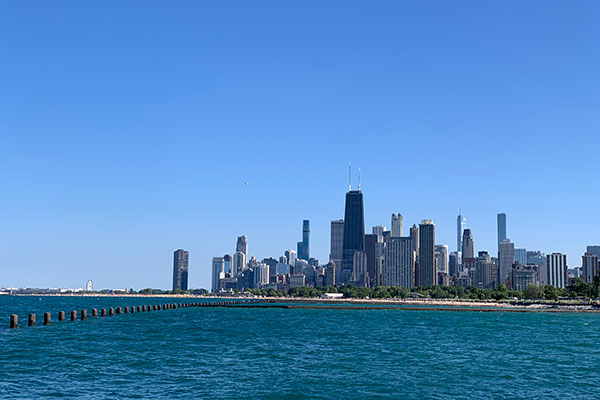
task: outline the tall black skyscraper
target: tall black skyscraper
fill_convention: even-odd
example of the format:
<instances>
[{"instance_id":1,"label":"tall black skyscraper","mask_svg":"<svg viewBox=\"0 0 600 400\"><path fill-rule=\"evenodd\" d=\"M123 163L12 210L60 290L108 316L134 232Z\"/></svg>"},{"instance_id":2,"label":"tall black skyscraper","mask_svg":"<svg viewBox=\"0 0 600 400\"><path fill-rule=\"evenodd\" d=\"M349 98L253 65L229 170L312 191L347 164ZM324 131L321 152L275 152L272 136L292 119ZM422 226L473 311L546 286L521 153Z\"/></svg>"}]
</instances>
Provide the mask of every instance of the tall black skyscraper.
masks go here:
<instances>
[{"instance_id":1,"label":"tall black skyscraper","mask_svg":"<svg viewBox=\"0 0 600 400\"><path fill-rule=\"evenodd\" d=\"M173 290L188 290L188 272L189 254L187 250L179 249L174 252L173 279Z\"/></svg>"},{"instance_id":2,"label":"tall black skyscraper","mask_svg":"<svg viewBox=\"0 0 600 400\"><path fill-rule=\"evenodd\" d=\"M437 272L435 268L434 258L435 248L435 227L432 220L423 220L419 227L419 263L417 273L417 286L433 285L437 284Z\"/></svg>"},{"instance_id":3,"label":"tall black skyscraper","mask_svg":"<svg viewBox=\"0 0 600 400\"><path fill-rule=\"evenodd\" d=\"M356 251L364 251L364 234L365 230L364 223L364 211L363 196L359 186L359 190L351 191L347 192L346 197L345 209L344 228L343 244L342 265L340 281L344 283L348 282L352 273L353 263L353 256Z\"/></svg>"}]
</instances>

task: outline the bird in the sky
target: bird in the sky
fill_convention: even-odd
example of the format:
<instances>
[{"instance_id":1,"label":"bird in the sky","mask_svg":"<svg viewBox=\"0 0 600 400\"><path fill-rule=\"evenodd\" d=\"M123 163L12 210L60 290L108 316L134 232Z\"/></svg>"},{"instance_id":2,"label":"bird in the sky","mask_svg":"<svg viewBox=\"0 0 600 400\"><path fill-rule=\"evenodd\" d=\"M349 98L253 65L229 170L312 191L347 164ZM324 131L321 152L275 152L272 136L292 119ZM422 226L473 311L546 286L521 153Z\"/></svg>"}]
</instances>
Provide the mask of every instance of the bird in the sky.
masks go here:
<instances>
[{"instance_id":1,"label":"bird in the sky","mask_svg":"<svg viewBox=\"0 0 600 400\"><path fill-rule=\"evenodd\" d=\"M249 182L244 182L244 185L247 186L249 185Z\"/></svg>"}]
</instances>

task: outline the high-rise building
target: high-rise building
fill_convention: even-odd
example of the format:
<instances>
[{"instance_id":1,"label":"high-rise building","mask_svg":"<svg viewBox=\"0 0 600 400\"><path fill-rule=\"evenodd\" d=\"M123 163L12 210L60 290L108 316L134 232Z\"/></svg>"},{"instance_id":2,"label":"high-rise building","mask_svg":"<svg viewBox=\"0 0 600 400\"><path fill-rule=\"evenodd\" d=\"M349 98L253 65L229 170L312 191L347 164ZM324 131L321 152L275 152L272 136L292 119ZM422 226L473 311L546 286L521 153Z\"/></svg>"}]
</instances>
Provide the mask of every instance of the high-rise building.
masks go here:
<instances>
[{"instance_id":1,"label":"high-rise building","mask_svg":"<svg viewBox=\"0 0 600 400\"><path fill-rule=\"evenodd\" d=\"M223 257L214 257L212 260L212 292L215 293L219 291L219 280L225 278L224 265L224 261Z\"/></svg>"},{"instance_id":2,"label":"high-rise building","mask_svg":"<svg viewBox=\"0 0 600 400\"><path fill-rule=\"evenodd\" d=\"M244 236L239 236L237 239L236 248L236 252L240 252L244 253L246 259L248 259L248 247L247 236L243 235Z\"/></svg>"},{"instance_id":3,"label":"high-rise building","mask_svg":"<svg viewBox=\"0 0 600 400\"><path fill-rule=\"evenodd\" d=\"M490 257L486 251L480 251L476 260L475 275L473 281L473 285L480 288L495 288L497 275L496 268L495 259Z\"/></svg>"},{"instance_id":4,"label":"high-rise building","mask_svg":"<svg viewBox=\"0 0 600 400\"><path fill-rule=\"evenodd\" d=\"M412 242L413 250L414 251L416 256L418 257L419 253L419 233L418 228L414 223L413 225L410 229L410 237Z\"/></svg>"},{"instance_id":5,"label":"high-rise building","mask_svg":"<svg viewBox=\"0 0 600 400\"><path fill-rule=\"evenodd\" d=\"M423 220L419 226L419 262L416 275L417 279L417 286L433 285L437 285L437 272L435 268L434 251L435 253L435 226L432 220Z\"/></svg>"},{"instance_id":6,"label":"high-rise building","mask_svg":"<svg viewBox=\"0 0 600 400\"><path fill-rule=\"evenodd\" d=\"M462 244L463 232L466 228L466 220L467 219L462 216L460 210L459 213L457 217L457 245L456 249L457 253L462 251Z\"/></svg>"},{"instance_id":7,"label":"high-rise building","mask_svg":"<svg viewBox=\"0 0 600 400\"><path fill-rule=\"evenodd\" d=\"M365 251L367 259L367 270L369 281L367 286L371 286L371 281L373 281L376 275L376 258L379 254L378 253L378 244L384 244L378 242L379 237L375 234L365 234Z\"/></svg>"},{"instance_id":8,"label":"high-rise building","mask_svg":"<svg viewBox=\"0 0 600 400\"><path fill-rule=\"evenodd\" d=\"M350 279L353 266L353 256L356 251L364 251L364 212L363 195L360 189L355 191L350 190L346 195L344 224L343 247L341 273L340 282L345 283Z\"/></svg>"},{"instance_id":9,"label":"high-rise building","mask_svg":"<svg viewBox=\"0 0 600 400\"><path fill-rule=\"evenodd\" d=\"M540 251L527 251L526 253L527 261L526 259L526 264L538 265L542 264L546 262L546 258L545 254Z\"/></svg>"},{"instance_id":10,"label":"high-rise building","mask_svg":"<svg viewBox=\"0 0 600 400\"><path fill-rule=\"evenodd\" d=\"M497 233L498 247L498 251L500 251L500 245L506 238L507 240L506 223L506 214L504 213L501 213L497 214ZM510 274L510 269L509 272Z\"/></svg>"},{"instance_id":11,"label":"high-rise building","mask_svg":"<svg viewBox=\"0 0 600 400\"><path fill-rule=\"evenodd\" d=\"M600 260L600 246L596 245L588 245L586 248L586 253L594 254L598 256Z\"/></svg>"},{"instance_id":12,"label":"high-rise building","mask_svg":"<svg viewBox=\"0 0 600 400\"><path fill-rule=\"evenodd\" d=\"M330 244L330 255L329 260L334 261L337 265L341 266L343 250L344 220L340 219L331 221Z\"/></svg>"},{"instance_id":13,"label":"high-rise building","mask_svg":"<svg viewBox=\"0 0 600 400\"><path fill-rule=\"evenodd\" d=\"M462 257L463 259L468 258L474 258L474 245L472 233L470 229L464 229L463 233L462 244Z\"/></svg>"},{"instance_id":14,"label":"high-rise building","mask_svg":"<svg viewBox=\"0 0 600 400\"><path fill-rule=\"evenodd\" d=\"M445 274L449 274L448 255L448 245L435 245L435 256L437 272L441 272Z\"/></svg>"},{"instance_id":15,"label":"high-rise building","mask_svg":"<svg viewBox=\"0 0 600 400\"><path fill-rule=\"evenodd\" d=\"M553 253L547 255L547 261L546 266L547 270L548 284L549 284L557 288L565 288L567 283L568 270L567 261L566 255L561 253Z\"/></svg>"},{"instance_id":16,"label":"high-rise building","mask_svg":"<svg viewBox=\"0 0 600 400\"><path fill-rule=\"evenodd\" d=\"M387 286L400 286L408 288L412 288L414 284L413 280L415 264L414 254L412 241L410 237L392 237L385 243L383 275L383 284Z\"/></svg>"},{"instance_id":17,"label":"high-rise building","mask_svg":"<svg viewBox=\"0 0 600 400\"><path fill-rule=\"evenodd\" d=\"M391 219L391 237L401 237L402 235L403 222L403 218L401 214L399 212L396 216L396 214L392 214Z\"/></svg>"},{"instance_id":18,"label":"high-rise building","mask_svg":"<svg viewBox=\"0 0 600 400\"><path fill-rule=\"evenodd\" d=\"M353 268L352 272L351 281L356 283L359 286L364 287L368 286L369 276L367 270L367 254L362 251L356 251L353 256Z\"/></svg>"},{"instance_id":19,"label":"high-rise building","mask_svg":"<svg viewBox=\"0 0 600 400\"><path fill-rule=\"evenodd\" d=\"M232 277L236 277L240 274L241 274L244 269L246 269L246 255L242 252L236 252L233 257L233 270Z\"/></svg>"},{"instance_id":20,"label":"high-rise building","mask_svg":"<svg viewBox=\"0 0 600 400\"><path fill-rule=\"evenodd\" d=\"M289 249L285 251L284 254L287 259L289 265L291 266L295 266L297 255L296 251Z\"/></svg>"},{"instance_id":21,"label":"high-rise building","mask_svg":"<svg viewBox=\"0 0 600 400\"><path fill-rule=\"evenodd\" d=\"M269 284L270 268L268 264L264 263L259 263L254 266L254 287L259 288L265 285Z\"/></svg>"},{"instance_id":22,"label":"high-rise building","mask_svg":"<svg viewBox=\"0 0 600 400\"><path fill-rule=\"evenodd\" d=\"M310 256L309 247L310 225L309 220L303 220L303 230L302 241L297 243L297 250L298 258L305 260L309 260Z\"/></svg>"},{"instance_id":23,"label":"high-rise building","mask_svg":"<svg viewBox=\"0 0 600 400\"><path fill-rule=\"evenodd\" d=\"M230 277L233 276L233 269L232 258L230 255L226 254L223 258L224 258L224 269L225 273L230 275Z\"/></svg>"},{"instance_id":24,"label":"high-rise building","mask_svg":"<svg viewBox=\"0 0 600 400\"><path fill-rule=\"evenodd\" d=\"M595 276L597 276L599 272L599 258L597 254L589 253L591 252L586 252L582 257L582 261L583 279L588 283L592 283Z\"/></svg>"},{"instance_id":25,"label":"high-rise building","mask_svg":"<svg viewBox=\"0 0 600 400\"><path fill-rule=\"evenodd\" d=\"M498 285L503 284L508 284L512 276L512 266L514 262L514 244L509 239L505 239L499 244L498 267L498 274L499 274L497 282Z\"/></svg>"},{"instance_id":26,"label":"high-rise building","mask_svg":"<svg viewBox=\"0 0 600 400\"><path fill-rule=\"evenodd\" d=\"M174 252L173 277L173 290L188 290L188 279L189 257L189 252L182 249L179 249Z\"/></svg>"},{"instance_id":27,"label":"high-rise building","mask_svg":"<svg viewBox=\"0 0 600 400\"><path fill-rule=\"evenodd\" d=\"M448 268L448 272L450 276L454 276L458 275L458 269L459 253L460 252L456 251L455 252L451 252L449 255Z\"/></svg>"},{"instance_id":28,"label":"high-rise building","mask_svg":"<svg viewBox=\"0 0 600 400\"><path fill-rule=\"evenodd\" d=\"M372 227L372 234L374 234L382 237L385 230L387 229L383 226L381 225L377 225Z\"/></svg>"},{"instance_id":29,"label":"high-rise building","mask_svg":"<svg viewBox=\"0 0 600 400\"><path fill-rule=\"evenodd\" d=\"M514 253L515 251L515 262L517 262L521 265L527 265L527 250L523 248L515 248Z\"/></svg>"}]
</instances>

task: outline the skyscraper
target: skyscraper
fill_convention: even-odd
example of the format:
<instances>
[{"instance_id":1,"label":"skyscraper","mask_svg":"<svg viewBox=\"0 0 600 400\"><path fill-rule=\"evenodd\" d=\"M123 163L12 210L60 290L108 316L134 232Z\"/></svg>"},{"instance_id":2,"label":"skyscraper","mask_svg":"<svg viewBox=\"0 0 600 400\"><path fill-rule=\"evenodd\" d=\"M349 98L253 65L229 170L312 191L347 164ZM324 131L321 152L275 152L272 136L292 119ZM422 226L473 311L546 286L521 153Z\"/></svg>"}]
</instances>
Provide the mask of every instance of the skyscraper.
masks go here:
<instances>
[{"instance_id":1,"label":"skyscraper","mask_svg":"<svg viewBox=\"0 0 600 400\"><path fill-rule=\"evenodd\" d=\"M419 253L419 233L418 228L415 223L410 229L410 236L412 243L412 248L415 253L416 257L418 257ZM415 261L416 263L416 258Z\"/></svg>"},{"instance_id":2,"label":"skyscraper","mask_svg":"<svg viewBox=\"0 0 600 400\"><path fill-rule=\"evenodd\" d=\"M352 273L354 252L364 250L364 212L363 195L360 189L355 191L350 190L346 194L345 211L344 226L343 245L342 262L340 282L345 284L350 278Z\"/></svg>"},{"instance_id":3,"label":"skyscraper","mask_svg":"<svg viewBox=\"0 0 600 400\"><path fill-rule=\"evenodd\" d=\"M568 270L566 255L561 253L553 253L547 255L547 264L546 266L547 270L548 284L558 288L565 288L567 281L567 268Z\"/></svg>"},{"instance_id":4,"label":"skyscraper","mask_svg":"<svg viewBox=\"0 0 600 400\"><path fill-rule=\"evenodd\" d=\"M293 266L295 266L297 255L296 251L289 249L285 251L284 254L287 259L288 265Z\"/></svg>"},{"instance_id":5,"label":"skyscraper","mask_svg":"<svg viewBox=\"0 0 600 400\"><path fill-rule=\"evenodd\" d=\"M302 241L297 243L297 253L299 259L309 260L310 256L309 247L310 225L309 220L303 220Z\"/></svg>"},{"instance_id":6,"label":"skyscraper","mask_svg":"<svg viewBox=\"0 0 600 400\"><path fill-rule=\"evenodd\" d=\"M188 290L188 276L189 258L189 252L182 249L179 249L174 252L173 277L173 290Z\"/></svg>"},{"instance_id":7,"label":"skyscraper","mask_svg":"<svg viewBox=\"0 0 600 400\"><path fill-rule=\"evenodd\" d=\"M412 241L410 237L391 237L385 244L385 265L383 269L383 284L387 286L400 286L408 288L413 288L413 281L415 264L413 246Z\"/></svg>"},{"instance_id":8,"label":"skyscraper","mask_svg":"<svg viewBox=\"0 0 600 400\"><path fill-rule=\"evenodd\" d=\"M344 220L340 219L331 221L330 242L330 255L329 260L334 262L338 267L341 266L343 250Z\"/></svg>"},{"instance_id":9,"label":"skyscraper","mask_svg":"<svg viewBox=\"0 0 600 400\"><path fill-rule=\"evenodd\" d=\"M352 272L351 281L355 282L358 286L363 287L368 286L369 281L369 277L367 269L367 254L362 251L356 251L353 256L353 268Z\"/></svg>"},{"instance_id":10,"label":"skyscraper","mask_svg":"<svg viewBox=\"0 0 600 400\"><path fill-rule=\"evenodd\" d=\"M463 233L462 246L462 256L463 260L469 258L474 258L474 246L473 237L470 229L464 229Z\"/></svg>"},{"instance_id":11,"label":"skyscraper","mask_svg":"<svg viewBox=\"0 0 600 400\"><path fill-rule=\"evenodd\" d=\"M515 251L515 262L517 262L522 265L527 265L527 250L524 248L515 248L514 253Z\"/></svg>"},{"instance_id":12,"label":"skyscraper","mask_svg":"<svg viewBox=\"0 0 600 400\"><path fill-rule=\"evenodd\" d=\"M497 285L504 284L510 281L512 274L512 266L514 262L514 244L508 239L504 239L499 245L498 267L497 269L499 275Z\"/></svg>"},{"instance_id":13,"label":"skyscraper","mask_svg":"<svg viewBox=\"0 0 600 400\"><path fill-rule=\"evenodd\" d=\"M462 216L460 210L459 213L457 217L457 244L456 251L461 253L462 249L462 242L463 232L466 228L466 220L467 219Z\"/></svg>"},{"instance_id":14,"label":"skyscraper","mask_svg":"<svg viewBox=\"0 0 600 400\"><path fill-rule=\"evenodd\" d=\"M495 261L490 257L488 253L484 251L480 251L476 260L476 265L474 277L473 282L473 286L481 288L495 288L497 275Z\"/></svg>"},{"instance_id":15,"label":"skyscraper","mask_svg":"<svg viewBox=\"0 0 600 400\"><path fill-rule=\"evenodd\" d=\"M435 256L436 262L437 272L441 272L447 274L449 273L448 256L448 245L435 245Z\"/></svg>"},{"instance_id":16,"label":"skyscraper","mask_svg":"<svg viewBox=\"0 0 600 400\"><path fill-rule=\"evenodd\" d=\"M599 259L598 255L588 252L586 252L582 257L583 280L588 283L592 283L595 276L597 276L599 271Z\"/></svg>"},{"instance_id":17,"label":"skyscraper","mask_svg":"<svg viewBox=\"0 0 600 400\"><path fill-rule=\"evenodd\" d=\"M391 219L391 237L401 237L402 235L403 222L403 218L401 214L399 212L396 216L396 214L392 214Z\"/></svg>"},{"instance_id":18,"label":"skyscraper","mask_svg":"<svg viewBox=\"0 0 600 400\"><path fill-rule=\"evenodd\" d=\"M372 227L372 234L374 234L378 236L383 236L383 232L387 229L383 226L381 225L377 225Z\"/></svg>"},{"instance_id":19,"label":"skyscraper","mask_svg":"<svg viewBox=\"0 0 600 400\"><path fill-rule=\"evenodd\" d=\"M448 272L450 276L453 276L458 275L458 267L459 253L460 252L456 251L455 252L451 252L449 255L448 268L449 272Z\"/></svg>"},{"instance_id":20,"label":"skyscraper","mask_svg":"<svg viewBox=\"0 0 600 400\"><path fill-rule=\"evenodd\" d=\"M435 226L432 220L423 220L419 226L419 262L417 272L417 286L433 285L437 284L437 272L435 269L434 252L435 254Z\"/></svg>"},{"instance_id":21,"label":"skyscraper","mask_svg":"<svg viewBox=\"0 0 600 400\"><path fill-rule=\"evenodd\" d=\"M246 267L247 262L246 259L246 255L242 252L239 251L234 254L233 259L233 268L232 277L237 277Z\"/></svg>"},{"instance_id":22,"label":"skyscraper","mask_svg":"<svg viewBox=\"0 0 600 400\"><path fill-rule=\"evenodd\" d=\"M507 240L506 221L506 214L504 213L501 213L497 214L497 233L498 247L498 251L500 251L500 245L506 238Z\"/></svg>"},{"instance_id":23,"label":"skyscraper","mask_svg":"<svg viewBox=\"0 0 600 400\"><path fill-rule=\"evenodd\" d=\"M224 261L223 257L214 257L212 260L212 292L215 293L219 292L219 281L225 277L224 270Z\"/></svg>"},{"instance_id":24,"label":"skyscraper","mask_svg":"<svg viewBox=\"0 0 600 400\"><path fill-rule=\"evenodd\" d=\"M239 236L237 239L236 248L236 252L241 252L244 254L246 259L248 258L248 249L247 236L243 235L244 236Z\"/></svg>"},{"instance_id":25,"label":"skyscraper","mask_svg":"<svg viewBox=\"0 0 600 400\"><path fill-rule=\"evenodd\" d=\"M259 288L265 285L269 284L270 266L265 263L257 263L254 268L254 287Z\"/></svg>"},{"instance_id":26,"label":"skyscraper","mask_svg":"<svg viewBox=\"0 0 600 400\"><path fill-rule=\"evenodd\" d=\"M223 258L224 258L224 272L230 274L230 276L233 276L233 269L232 258L230 255L226 254Z\"/></svg>"},{"instance_id":27,"label":"skyscraper","mask_svg":"<svg viewBox=\"0 0 600 400\"><path fill-rule=\"evenodd\" d=\"M365 251L367 258L367 271L369 280L368 285L371 286L371 281L373 281L376 276L376 258L379 254L378 253L378 239L379 237L375 234L365 234Z\"/></svg>"}]
</instances>

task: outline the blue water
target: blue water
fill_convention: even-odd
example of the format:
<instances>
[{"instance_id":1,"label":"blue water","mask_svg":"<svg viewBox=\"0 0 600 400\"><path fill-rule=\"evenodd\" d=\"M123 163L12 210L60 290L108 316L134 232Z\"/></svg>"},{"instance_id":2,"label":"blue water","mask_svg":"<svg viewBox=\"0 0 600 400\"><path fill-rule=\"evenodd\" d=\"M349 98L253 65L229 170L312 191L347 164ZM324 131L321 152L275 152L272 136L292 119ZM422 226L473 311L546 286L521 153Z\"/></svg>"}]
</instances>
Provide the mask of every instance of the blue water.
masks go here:
<instances>
[{"instance_id":1,"label":"blue water","mask_svg":"<svg viewBox=\"0 0 600 400\"><path fill-rule=\"evenodd\" d=\"M598 398L600 387L600 315L568 313L493 313L436 311L192 308L119 315L74 322L56 322L56 311L71 310L176 302L181 299L46 297L0 296L0 398L181 399L225 398L240 399L398 399L447 399ZM27 312L37 312L40 326L43 311L53 311L53 325L27 328ZM19 312L21 329L8 330L9 314Z\"/></svg>"}]
</instances>

